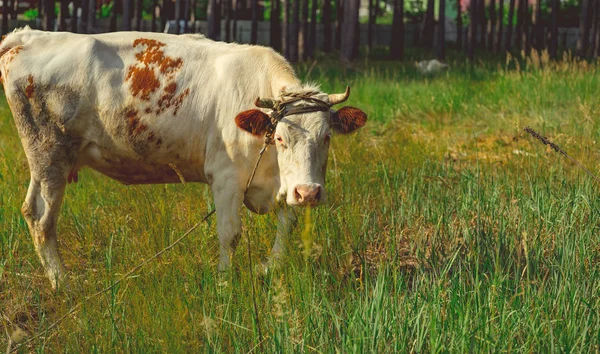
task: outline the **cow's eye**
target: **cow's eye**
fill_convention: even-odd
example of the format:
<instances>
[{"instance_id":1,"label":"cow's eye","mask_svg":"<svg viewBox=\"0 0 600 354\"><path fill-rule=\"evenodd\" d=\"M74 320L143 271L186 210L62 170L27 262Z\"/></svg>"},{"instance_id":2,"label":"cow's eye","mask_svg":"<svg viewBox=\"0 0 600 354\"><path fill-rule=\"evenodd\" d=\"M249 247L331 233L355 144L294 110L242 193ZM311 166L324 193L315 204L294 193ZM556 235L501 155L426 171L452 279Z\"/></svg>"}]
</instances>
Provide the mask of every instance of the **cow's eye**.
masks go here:
<instances>
[{"instance_id":1,"label":"cow's eye","mask_svg":"<svg viewBox=\"0 0 600 354\"><path fill-rule=\"evenodd\" d=\"M278 143L283 144L283 140L281 136L277 135L276 134L275 138Z\"/></svg>"}]
</instances>

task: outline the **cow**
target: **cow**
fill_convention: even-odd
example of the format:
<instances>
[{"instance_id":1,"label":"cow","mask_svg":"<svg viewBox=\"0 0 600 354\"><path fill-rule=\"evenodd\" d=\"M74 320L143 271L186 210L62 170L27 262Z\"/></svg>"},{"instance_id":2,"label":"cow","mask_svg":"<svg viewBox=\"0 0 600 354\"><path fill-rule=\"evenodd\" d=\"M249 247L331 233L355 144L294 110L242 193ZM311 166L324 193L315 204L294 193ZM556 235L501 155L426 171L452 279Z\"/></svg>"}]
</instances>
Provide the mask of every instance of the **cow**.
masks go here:
<instances>
[{"instance_id":1,"label":"cow","mask_svg":"<svg viewBox=\"0 0 600 354\"><path fill-rule=\"evenodd\" d=\"M57 221L66 185L78 181L78 171L86 166L126 185L191 182L210 184L217 215L217 229L220 246L219 271L230 269L230 258L242 229L240 214L242 204L254 213L265 213L275 209L279 221L271 258L275 259L283 253L284 243L294 221L293 208L317 205L326 201L325 176L331 132L351 133L365 124L368 116L359 109L346 106L336 111L330 107L347 100L349 93L325 94L317 86L300 83L288 61L268 47L215 42L200 35L175 35L155 33L126 32L91 35L45 32L24 28L7 35L0 45L0 72L5 92L28 162L31 179L22 210L45 273L54 289L65 281L66 273L57 246ZM246 186L263 144L276 145L264 153L251 184Z\"/></svg>"}]
</instances>

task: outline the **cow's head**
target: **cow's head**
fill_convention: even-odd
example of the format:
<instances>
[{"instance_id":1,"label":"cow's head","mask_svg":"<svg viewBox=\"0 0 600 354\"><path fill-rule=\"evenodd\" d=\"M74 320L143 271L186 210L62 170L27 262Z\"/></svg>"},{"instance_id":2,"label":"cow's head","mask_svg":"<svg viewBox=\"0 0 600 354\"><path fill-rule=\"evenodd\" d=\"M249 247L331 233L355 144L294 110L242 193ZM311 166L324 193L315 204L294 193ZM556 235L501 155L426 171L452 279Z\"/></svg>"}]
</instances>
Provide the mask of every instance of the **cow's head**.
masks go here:
<instances>
[{"instance_id":1,"label":"cow's head","mask_svg":"<svg viewBox=\"0 0 600 354\"><path fill-rule=\"evenodd\" d=\"M328 153L332 130L338 133L345 134L355 131L366 123L367 115L359 109L351 107L344 107L336 111L329 107L347 100L350 92L348 87L345 93L328 95L318 91L305 89L295 92L283 92L278 99L258 98L255 103L258 107L270 109L271 117L261 110L253 109L239 113L236 118L237 126L258 137L262 137L274 128L272 143L276 146L278 163L280 174L280 188L276 199L286 201L288 205L314 206L325 201L326 195L324 187Z\"/></svg>"}]
</instances>

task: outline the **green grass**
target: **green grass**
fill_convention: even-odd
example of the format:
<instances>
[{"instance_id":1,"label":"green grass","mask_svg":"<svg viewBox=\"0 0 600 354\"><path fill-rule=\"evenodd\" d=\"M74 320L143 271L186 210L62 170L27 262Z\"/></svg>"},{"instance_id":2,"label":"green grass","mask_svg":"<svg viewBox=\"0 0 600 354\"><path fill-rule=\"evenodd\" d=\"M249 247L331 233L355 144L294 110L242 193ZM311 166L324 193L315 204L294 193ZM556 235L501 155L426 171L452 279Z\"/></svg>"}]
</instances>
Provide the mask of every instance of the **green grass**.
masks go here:
<instances>
[{"instance_id":1,"label":"green grass","mask_svg":"<svg viewBox=\"0 0 600 354\"><path fill-rule=\"evenodd\" d=\"M343 70L338 63L322 59L308 74L310 63L297 67L300 78L321 83L325 91L342 91L345 85L353 87L349 105L360 107L370 115L370 123L358 134L333 139L328 174L329 203L304 217L288 246L291 252L275 273L255 280L264 352L596 352L600 349L600 209L599 186L571 163L528 137L522 130L526 124L548 136L592 171L599 172L600 75L596 65L567 60L554 64L533 59L525 62L463 64L451 60L452 70L434 78L417 75L413 65L367 61ZM123 186L89 169L80 173L79 183L68 186L59 224L59 244L72 277L70 291L53 293L44 277L20 210L30 175L9 109L3 100L0 106L0 306L5 328L11 329L9 321L32 333L40 333L80 300L115 282L122 274L174 241L210 209L211 197L206 185ZM234 260L234 272L220 279L217 273L218 242L213 219L172 250L105 294L84 303L80 310L21 350L43 352L261 352L254 323L246 237L242 239ZM274 215L259 216L244 212L244 231L250 235L254 260L266 258L272 245L276 224ZM0 346L8 341L0 333Z\"/></svg>"}]
</instances>

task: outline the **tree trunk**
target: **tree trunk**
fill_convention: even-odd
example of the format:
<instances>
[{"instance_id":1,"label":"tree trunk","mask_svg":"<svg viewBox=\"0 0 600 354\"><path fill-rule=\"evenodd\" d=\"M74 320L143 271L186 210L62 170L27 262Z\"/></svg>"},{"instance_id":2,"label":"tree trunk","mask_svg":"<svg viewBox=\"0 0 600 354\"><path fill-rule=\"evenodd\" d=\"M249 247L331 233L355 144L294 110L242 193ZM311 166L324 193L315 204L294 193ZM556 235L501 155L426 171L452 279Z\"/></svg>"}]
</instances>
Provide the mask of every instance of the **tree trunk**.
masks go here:
<instances>
[{"instance_id":1,"label":"tree trunk","mask_svg":"<svg viewBox=\"0 0 600 354\"><path fill-rule=\"evenodd\" d=\"M211 39L216 40L220 40L220 25L221 21L220 10L220 4L218 0L209 0L209 5L207 11L208 27L207 32L207 36Z\"/></svg>"},{"instance_id":2,"label":"tree trunk","mask_svg":"<svg viewBox=\"0 0 600 354\"><path fill-rule=\"evenodd\" d=\"M8 34L9 29L8 31L9 25L8 27L9 17L9 10L8 1L4 0L2 6L2 34L3 36L7 34Z\"/></svg>"},{"instance_id":3,"label":"tree trunk","mask_svg":"<svg viewBox=\"0 0 600 354\"><path fill-rule=\"evenodd\" d=\"M404 0L394 0L393 16L392 31L391 36L390 53L391 59L399 60L403 59L404 53L404 41L405 37L404 20Z\"/></svg>"},{"instance_id":4,"label":"tree trunk","mask_svg":"<svg viewBox=\"0 0 600 354\"><path fill-rule=\"evenodd\" d=\"M231 14L232 0L223 0L223 8L225 19L225 42L231 42ZM271 3L272 7L273 5L273 0Z\"/></svg>"},{"instance_id":5,"label":"tree trunk","mask_svg":"<svg viewBox=\"0 0 600 354\"><path fill-rule=\"evenodd\" d=\"M66 18L67 20L68 14L68 5L69 1L67 0L60 0L60 9L59 13L58 30L61 31L67 31Z\"/></svg>"},{"instance_id":6,"label":"tree trunk","mask_svg":"<svg viewBox=\"0 0 600 354\"><path fill-rule=\"evenodd\" d=\"M535 33L535 37L534 41L536 50L541 51L545 46L542 22L541 0L536 0L534 4L533 19L534 29Z\"/></svg>"},{"instance_id":7,"label":"tree trunk","mask_svg":"<svg viewBox=\"0 0 600 354\"><path fill-rule=\"evenodd\" d=\"M523 47L525 50L526 54L530 54L531 44L530 22L529 9L529 5L528 0L522 0L523 8L522 7L523 14L522 12L523 24Z\"/></svg>"},{"instance_id":8,"label":"tree trunk","mask_svg":"<svg viewBox=\"0 0 600 354\"><path fill-rule=\"evenodd\" d=\"M54 5L54 0L43 0L44 2L44 30L49 31L53 31L54 29L54 20L55 16ZM9 11L7 8L7 15Z\"/></svg>"},{"instance_id":9,"label":"tree trunk","mask_svg":"<svg viewBox=\"0 0 600 354\"><path fill-rule=\"evenodd\" d=\"M95 27L96 11L96 1L94 0L82 0L85 1L89 1L89 5L87 15L87 28L86 32L92 34L96 32L94 28Z\"/></svg>"},{"instance_id":10,"label":"tree trunk","mask_svg":"<svg viewBox=\"0 0 600 354\"><path fill-rule=\"evenodd\" d=\"M582 0L581 5L581 14L579 32L579 39L577 45L577 55L581 57L585 57L587 55L589 43L589 36L590 20L591 18L589 8L589 0Z\"/></svg>"},{"instance_id":11,"label":"tree trunk","mask_svg":"<svg viewBox=\"0 0 600 354\"><path fill-rule=\"evenodd\" d=\"M281 0L272 0L271 4L270 23L270 31L271 29L270 37L270 41L271 47L280 52L282 52L282 31L280 19L281 13Z\"/></svg>"},{"instance_id":12,"label":"tree trunk","mask_svg":"<svg viewBox=\"0 0 600 354\"><path fill-rule=\"evenodd\" d=\"M313 58L316 50L316 44L317 16L318 0L312 0L311 9L311 17L309 34L308 41L308 45L306 54L308 58Z\"/></svg>"},{"instance_id":13,"label":"tree trunk","mask_svg":"<svg viewBox=\"0 0 600 354\"><path fill-rule=\"evenodd\" d=\"M469 8L470 15L470 22L468 36L468 57L470 61L474 61L474 50L477 43L478 11L478 0L470 0L470 10Z\"/></svg>"},{"instance_id":14,"label":"tree trunk","mask_svg":"<svg viewBox=\"0 0 600 354\"><path fill-rule=\"evenodd\" d=\"M344 6L345 2L350 0L335 0L336 2L336 20L335 24L336 24L335 47L336 50L341 50L342 35L342 31L344 14Z\"/></svg>"},{"instance_id":15,"label":"tree trunk","mask_svg":"<svg viewBox=\"0 0 600 354\"><path fill-rule=\"evenodd\" d=\"M258 5L258 0L252 0L252 19L251 32L251 36L250 43L253 44L257 44L258 36Z\"/></svg>"},{"instance_id":16,"label":"tree trunk","mask_svg":"<svg viewBox=\"0 0 600 354\"><path fill-rule=\"evenodd\" d=\"M159 8L158 1L156 0L152 0L152 17L151 30L152 32L156 32L157 30L157 11Z\"/></svg>"},{"instance_id":17,"label":"tree trunk","mask_svg":"<svg viewBox=\"0 0 600 354\"><path fill-rule=\"evenodd\" d=\"M322 20L323 26L323 52L327 53L331 52L332 48L332 13L331 0L323 0Z\"/></svg>"},{"instance_id":18,"label":"tree trunk","mask_svg":"<svg viewBox=\"0 0 600 354\"><path fill-rule=\"evenodd\" d=\"M301 24L299 40L299 60L303 62L306 58L306 54L308 43L308 34L309 28L308 21L309 7L308 9L309 0L301 0Z\"/></svg>"},{"instance_id":19,"label":"tree trunk","mask_svg":"<svg viewBox=\"0 0 600 354\"><path fill-rule=\"evenodd\" d=\"M282 7L283 12L282 31L282 50L284 57L289 58L290 54L289 51L290 47L289 43L290 33L290 0L283 0Z\"/></svg>"},{"instance_id":20,"label":"tree trunk","mask_svg":"<svg viewBox=\"0 0 600 354\"><path fill-rule=\"evenodd\" d=\"M434 12L435 0L427 0L427 8L423 20L421 30L421 45L428 48L431 48L433 44L434 30L435 23L434 18Z\"/></svg>"},{"instance_id":21,"label":"tree trunk","mask_svg":"<svg viewBox=\"0 0 600 354\"><path fill-rule=\"evenodd\" d=\"M123 0L123 4L122 29L124 31L131 31L131 19L132 1L134 0ZM88 1L87 0L83 0L84 4ZM83 14L85 10L82 9ZM84 18L84 16L81 17Z\"/></svg>"},{"instance_id":22,"label":"tree trunk","mask_svg":"<svg viewBox=\"0 0 600 354\"><path fill-rule=\"evenodd\" d=\"M519 50L523 49L523 13L522 9L524 2L524 0L518 0L516 12L517 21L515 35L515 45L518 51Z\"/></svg>"},{"instance_id":23,"label":"tree trunk","mask_svg":"<svg viewBox=\"0 0 600 354\"><path fill-rule=\"evenodd\" d=\"M596 24L592 39L594 41L594 45L595 51L594 49L593 55L594 59L597 59L600 54L600 3L596 3L596 7L595 18L594 22Z\"/></svg>"},{"instance_id":24,"label":"tree trunk","mask_svg":"<svg viewBox=\"0 0 600 354\"><path fill-rule=\"evenodd\" d=\"M292 4L291 13L291 25L289 28L290 32L289 43L290 46L289 59L292 62L297 62L299 58L299 54L298 51L299 47L298 45L300 25L300 0L294 0Z\"/></svg>"},{"instance_id":25,"label":"tree trunk","mask_svg":"<svg viewBox=\"0 0 600 354\"><path fill-rule=\"evenodd\" d=\"M438 34L437 36L438 42L436 46L436 57L440 60L444 60L446 52L445 43L445 6L446 0L439 0L439 10L438 27L437 25L438 30Z\"/></svg>"},{"instance_id":26,"label":"tree trunk","mask_svg":"<svg viewBox=\"0 0 600 354\"><path fill-rule=\"evenodd\" d=\"M375 7L376 3L375 0L369 0L368 5L368 19L367 40L367 46L370 52L373 44L373 32L376 18Z\"/></svg>"},{"instance_id":27,"label":"tree trunk","mask_svg":"<svg viewBox=\"0 0 600 354\"><path fill-rule=\"evenodd\" d=\"M551 20L550 41L549 54L551 58L556 59L558 51L558 14L560 6L559 0L551 0Z\"/></svg>"},{"instance_id":28,"label":"tree trunk","mask_svg":"<svg viewBox=\"0 0 600 354\"><path fill-rule=\"evenodd\" d=\"M496 18L496 1L494 0L490 0L489 11L490 21L489 19L488 38L488 49L493 52L495 45L494 41L495 41Z\"/></svg>"},{"instance_id":29,"label":"tree trunk","mask_svg":"<svg viewBox=\"0 0 600 354\"><path fill-rule=\"evenodd\" d=\"M485 11L485 0L478 0L477 8L478 12L478 23L480 27L479 34L479 46L482 50L486 48L486 41L487 27L486 25L487 23Z\"/></svg>"},{"instance_id":30,"label":"tree trunk","mask_svg":"<svg viewBox=\"0 0 600 354\"><path fill-rule=\"evenodd\" d=\"M358 17L360 2L359 0L345 0L344 13L343 29L341 41L341 57L343 61L348 62L354 60L356 57L357 48L355 48L357 43L357 31L359 24Z\"/></svg>"},{"instance_id":31,"label":"tree trunk","mask_svg":"<svg viewBox=\"0 0 600 354\"><path fill-rule=\"evenodd\" d=\"M142 13L143 1L141 0L135 0L134 5L134 30L137 31L142 31L141 25L142 17ZM177 3L181 3L182 0L177 0Z\"/></svg>"},{"instance_id":32,"label":"tree trunk","mask_svg":"<svg viewBox=\"0 0 600 354\"><path fill-rule=\"evenodd\" d=\"M113 3L112 13L111 15L109 27L109 32L113 32L117 31L117 22L120 4L120 0L115 0ZM74 14L76 10L75 6L74 5Z\"/></svg>"},{"instance_id":33,"label":"tree trunk","mask_svg":"<svg viewBox=\"0 0 600 354\"><path fill-rule=\"evenodd\" d=\"M456 22L457 31L456 44L459 51L462 47L463 32L462 13L461 2L460 0L456 0L457 13Z\"/></svg>"},{"instance_id":34,"label":"tree trunk","mask_svg":"<svg viewBox=\"0 0 600 354\"><path fill-rule=\"evenodd\" d=\"M496 43L494 50L495 53L500 53L502 49L503 28L504 8L504 0L497 0L499 1L498 12L498 30L497 34Z\"/></svg>"},{"instance_id":35,"label":"tree trunk","mask_svg":"<svg viewBox=\"0 0 600 354\"><path fill-rule=\"evenodd\" d=\"M512 46L512 37L514 25L515 5L515 1L517 0L510 0L509 3L508 22L507 26L507 30L505 44L505 50L509 52Z\"/></svg>"}]
</instances>

